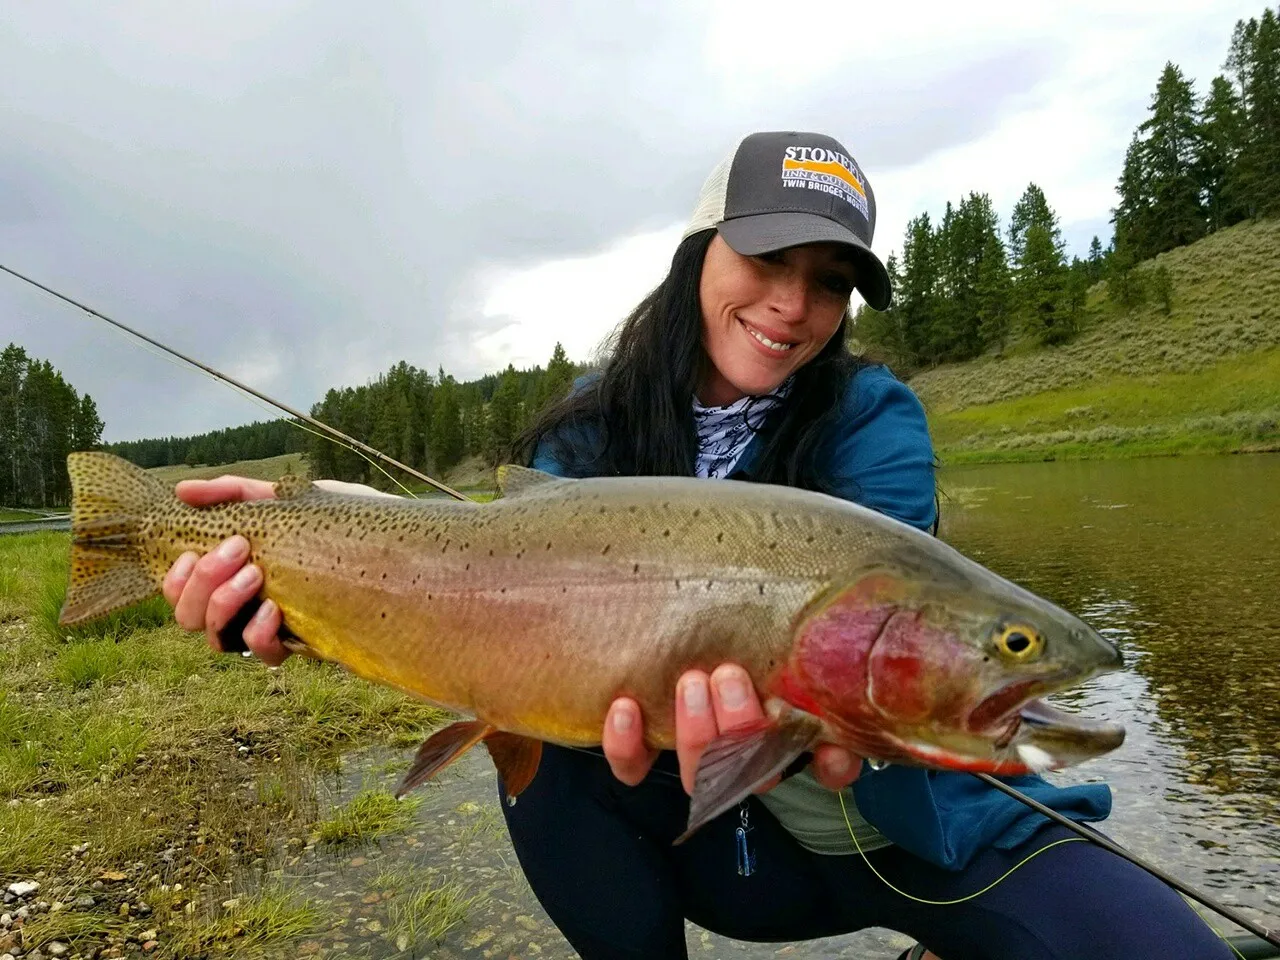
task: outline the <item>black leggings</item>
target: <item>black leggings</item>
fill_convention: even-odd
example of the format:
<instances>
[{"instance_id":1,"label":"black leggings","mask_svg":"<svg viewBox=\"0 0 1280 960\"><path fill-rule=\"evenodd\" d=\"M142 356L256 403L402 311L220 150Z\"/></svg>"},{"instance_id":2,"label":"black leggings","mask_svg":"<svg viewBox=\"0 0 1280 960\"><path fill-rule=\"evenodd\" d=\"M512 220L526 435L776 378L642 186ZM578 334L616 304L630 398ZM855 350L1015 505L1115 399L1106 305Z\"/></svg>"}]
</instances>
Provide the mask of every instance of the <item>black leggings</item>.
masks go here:
<instances>
[{"instance_id":1,"label":"black leggings","mask_svg":"<svg viewBox=\"0 0 1280 960\"><path fill-rule=\"evenodd\" d=\"M942 906L918 904L892 891L858 856L819 856L802 848L755 798L748 800L755 873L738 875L734 833L740 821L736 808L711 823L678 848L670 844L684 829L688 808L672 753L663 754L646 780L634 789L617 782L601 754L546 746L537 776L514 806L501 803L521 866L542 906L584 960L683 960L686 956L684 920L737 940L767 942L804 941L874 926L894 929L917 939L945 960L1218 960L1231 960L1231 951L1176 893L1137 867L1082 840L1061 844L1034 858L988 892L962 904ZM986 850L964 871L943 871L893 846L870 853L867 857L892 884L919 898L950 901L983 888L1040 847L1074 834L1050 824L1014 851Z\"/></svg>"}]
</instances>

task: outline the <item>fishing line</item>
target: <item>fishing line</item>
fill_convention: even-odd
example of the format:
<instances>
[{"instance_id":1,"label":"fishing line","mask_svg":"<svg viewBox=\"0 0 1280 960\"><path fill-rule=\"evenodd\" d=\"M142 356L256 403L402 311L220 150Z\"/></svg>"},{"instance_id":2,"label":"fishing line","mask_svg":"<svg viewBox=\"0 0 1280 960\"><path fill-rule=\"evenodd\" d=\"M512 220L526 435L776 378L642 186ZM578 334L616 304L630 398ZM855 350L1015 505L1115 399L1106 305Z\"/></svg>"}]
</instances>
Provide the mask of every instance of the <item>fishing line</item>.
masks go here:
<instances>
[{"instance_id":1,"label":"fishing line","mask_svg":"<svg viewBox=\"0 0 1280 960\"><path fill-rule=\"evenodd\" d=\"M151 345L260 400L349 444L357 450L373 456L384 462L399 468L458 500L470 501L469 498L445 484L320 421L277 400L204 363L189 356L82 303L0 263L0 270L142 341Z\"/></svg>"},{"instance_id":2,"label":"fishing line","mask_svg":"<svg viewBox=\"0 0 1280 960\"><path fill-rule=\"evenodd\" d=\"M0 270L169 355L240 391L296 418L297 426L307 423L321 431L308 430L362 456L403 489L407 489L371 457L399 468L455 499L469 501L468 497L437 480L316 419L293 408L169 346L0 263ZM953 902L962 902L990 889L1039 853L1059 843L1088 840L1133 863L1177 890L1226 917L1273 946L1280 948L1280 937L1213 899L1129 853L1100 834L1090 832L1067 818L987 774L975 773L977 777L1031 808L1079 834L1079 838L1068 838L1042 848L1014 867L1000 879L977 893ZM842 794L838 794L848 829L856 847L862 852L847 815ZM896 893L918 901L894 887ZM668 771L658 771L673 777Z\"/></svg>"},{"instance_id":3,"label":"fishing line","mask_svg":"<svg viewBox=\"0 0 1280 960\"><path fill-rule=\"evenodd\" d=\"M1036 850L1010 868L1001 876L976 892L951 900L933 900L917 897L902 890L881 874L871 862L862 848L852 827L842 791L838 791L837 795L844 820L852 842L866 865L876 877L897 894L916 903L941 906L955 905L972 900L987 892L1006 880L1016 871L1044 852L1062 844L1077 842L1090 842L1094 837L1086 836L1062 838ZM1245 958L1227 937L1205 918L1201 915L1200 919L1242 960Z\"/></svg>"},{"instance_id":4,"label":"fishing line","mask_svg":"<svg viewBox=\"0 0 1280 960\"><path fill-rule=\"evenodd\" d=\"M210 374L200 366L195 366L195 372L211 382L229 387L244 399L266 412L273 421L283 422L301 431L332 443L341 449L359 456L385 476L408 496L417 500L417 495L375 460L360 450L312 428L295 419L279 417L277 410L260 400L256 396L241 389L233 382L222 380ZM130 339L126 331L111 326L112 333L134 343L156 358L176 368L186 371L192 369L189 363L176 359L164 351L157 349L147 340Z\"/></svg>"}]
</instances>

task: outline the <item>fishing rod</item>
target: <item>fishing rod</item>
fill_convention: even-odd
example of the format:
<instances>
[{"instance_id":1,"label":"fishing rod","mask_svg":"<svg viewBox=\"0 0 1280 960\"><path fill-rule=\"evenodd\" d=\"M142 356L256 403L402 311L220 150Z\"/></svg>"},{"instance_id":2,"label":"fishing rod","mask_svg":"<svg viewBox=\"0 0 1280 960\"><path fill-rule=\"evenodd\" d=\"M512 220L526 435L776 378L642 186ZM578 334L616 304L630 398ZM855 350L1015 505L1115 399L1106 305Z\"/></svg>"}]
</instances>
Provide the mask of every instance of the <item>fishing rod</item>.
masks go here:
<instances>
[{"instance_id":1,"label":"fishing rod","mask_svg":"<svg viewBox=\"0 0 1280 960\"><path fill-rule=\"evenodd\" d=\"M435 479L328 425L277 400L106 315L0 263L0 270L195 367L236 388L273 406L386 463L399 468L458 500L470 500L466 496ZM974 773L976 777L1034 810L1070 829L1084 838L1129 861L1168 885L1214 910L1280 950L1280 936L1243 916L1232 909L1125 850L1100 834L1089 830L988 774Z\"/></svg>"},{"instance_id":2,"label":"fishing rod","mask_svg":"<svg viewBox=\"0 0 1280 960\"><path fill-rule=\"evenodd\" d=\"M1280 935L1252 921L1232 908L1218 902L1211 897L1126 850L1096 831L1092 831L992 776L985 773L972 773L979 779L1087 839L1143 869L1174 889L1200 902L1280 950Z\"/></svg>"},{"instance_id":3,"label":"fishing rod","mask_svg":"<svg viewBox=\"0 0 1280 960\"><path fill-rule=\"evenodd\" d=\"M436 489L458 500L471 499L447 485L318 420L287 405L198 360L191 357L82 303L0 263L0 270L133 336L185 362L202 370L220 380L275 407L280 410L323 431L384 462L400 469L425 482Z\"/></svg>"}]
</instances>

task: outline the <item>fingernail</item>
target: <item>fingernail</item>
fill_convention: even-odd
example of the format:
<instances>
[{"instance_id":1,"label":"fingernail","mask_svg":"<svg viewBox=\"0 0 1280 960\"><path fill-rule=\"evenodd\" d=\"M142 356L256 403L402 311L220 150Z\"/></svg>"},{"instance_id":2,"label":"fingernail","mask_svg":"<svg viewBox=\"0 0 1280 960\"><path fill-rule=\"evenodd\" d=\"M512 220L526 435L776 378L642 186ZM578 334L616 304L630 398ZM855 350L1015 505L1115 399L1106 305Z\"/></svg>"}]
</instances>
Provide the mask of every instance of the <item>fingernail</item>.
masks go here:
<instances>
[{"instance_id":1,"label":"fingernail","mask_svg":"<svg viewBox=\"0 0 1280 960\"><path fill-rule=\"evenodd\" d=\"M735 675L722 678L717 681L717 688L723 707L732 710L738 709L745 705L748 697L746 685L741 678Z\"/></svg>"},{"instance_id":2,"label":"fingernail","mask_svg":"<svg viewBox=\"0 0 1280 960\"><path fill-rule=\"evenodd\" d=\"M260 580L261 576L260 572L256 566L252 565L247 565L239 570L232 579L231 583L232 587L238 590L243 590L256 587Z\"/></svg>"},{"instance_id":3,"label":"fingernail","mask_svg":"<svg viewBox=\"0 0 1280 960\"><path fill-rule=\"evenodd\" d=\"M703 679L699 677L691 677L684 682L682 689L682 694L685 707L690 714L704 714L708 707L708 693L706 685Z\"/></svg>"},{"instance_id":4,"label":"fingernail","mask_svg":"<svg viewBox=\"0 0 1280 960\"><path fill-rule=\"evenodd\" d=\"M276 610L276 605L274 601L267 599L260 604L259 608L252 618L250 623L256 625L263 625L273 615Z\"/></svg>"},{"instance_id":5,"label":"fingernail","mask_svg":"<svg viewBox=\"0 0 1280 960\"><path fill-rule=\"evenodd\" d=\"M218 557L223 560L232 561L240 559L248 554L248 541L243 537L237 535L225 541L218 547L216 552Z\"/></svg>"},{"instance_id":6,"label":"fingernail","mask_svg":"<svg viewBox=\"0 0 1280 960\"><path fill-rule=\"evenodd\" d=\"M172 567L171 574L174 578L184 580L190 576L194 568L198 558L196 554L191 552L186 552L179 557Z\"/></svg>"},{"instance_id":7,"label":"fingernail","mask_svg":"<svg viewBox=\"0 0 1280 960\"><path fill-rule=\"evenodd\" d=\"M618 732L625 732L631 729L634 723L634 718L632 710L628 707L619 706L614 709L612 717L613 728Z\"/></svg>"}]
</instances>

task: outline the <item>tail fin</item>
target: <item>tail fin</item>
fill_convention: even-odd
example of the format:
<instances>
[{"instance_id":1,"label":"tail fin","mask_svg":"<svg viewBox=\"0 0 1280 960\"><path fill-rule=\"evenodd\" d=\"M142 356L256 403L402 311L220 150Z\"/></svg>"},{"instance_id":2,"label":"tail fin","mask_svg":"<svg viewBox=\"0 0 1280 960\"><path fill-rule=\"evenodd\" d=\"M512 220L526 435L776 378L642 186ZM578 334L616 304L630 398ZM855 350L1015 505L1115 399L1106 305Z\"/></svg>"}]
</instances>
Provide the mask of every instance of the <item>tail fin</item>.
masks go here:
<instances>
[{"instance_id":1,"label":"tail fin","mask_svg":"<svg viewBox=\"0 0 1280 960\"><path fill-rule=\"evenodd\" d=\"M156 503L171 496L170 488L131 462L101 451L69 454L68 467L72 485L72 537L70 583L58 622L65 627L104 615L159 594L159 585L147 571L138 543L141 521Z\"/></svg>"}]
</instances>

